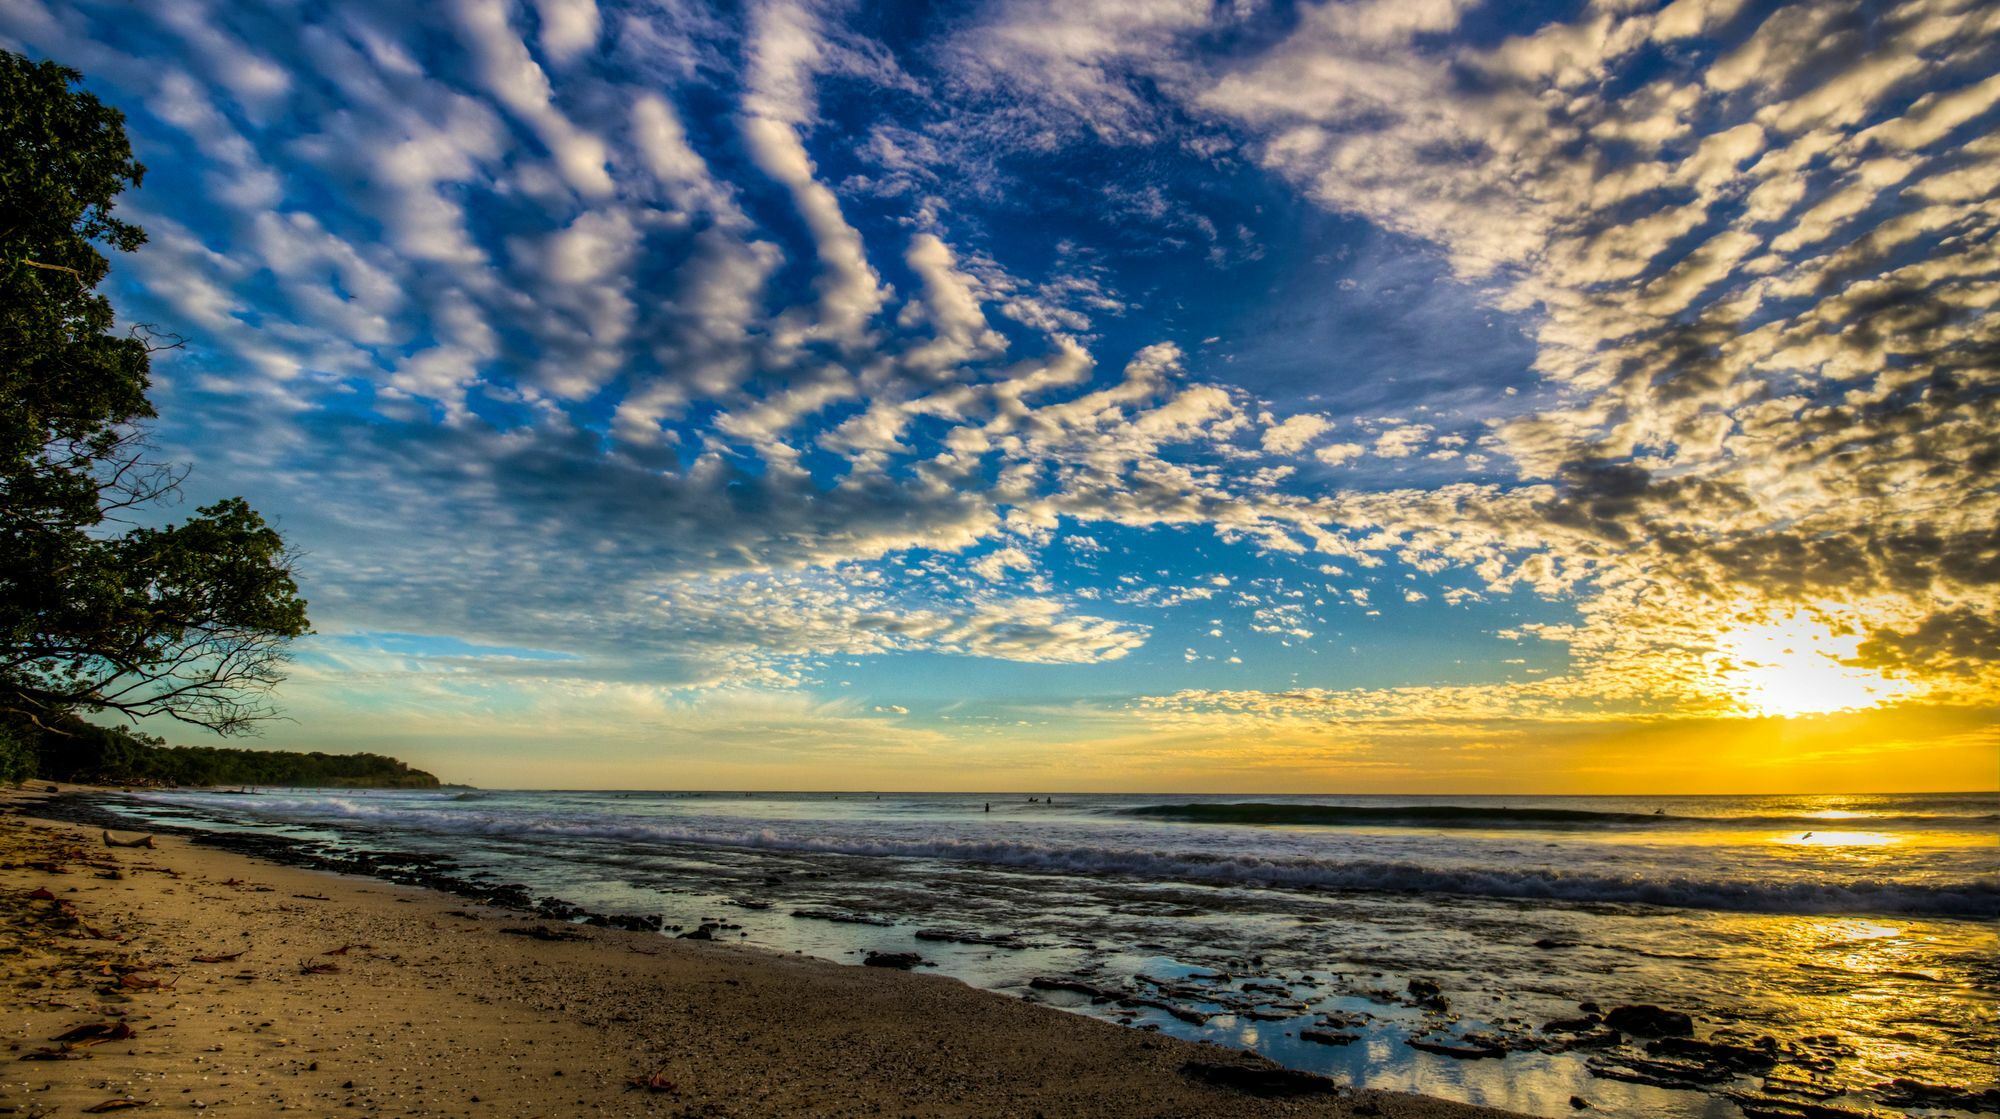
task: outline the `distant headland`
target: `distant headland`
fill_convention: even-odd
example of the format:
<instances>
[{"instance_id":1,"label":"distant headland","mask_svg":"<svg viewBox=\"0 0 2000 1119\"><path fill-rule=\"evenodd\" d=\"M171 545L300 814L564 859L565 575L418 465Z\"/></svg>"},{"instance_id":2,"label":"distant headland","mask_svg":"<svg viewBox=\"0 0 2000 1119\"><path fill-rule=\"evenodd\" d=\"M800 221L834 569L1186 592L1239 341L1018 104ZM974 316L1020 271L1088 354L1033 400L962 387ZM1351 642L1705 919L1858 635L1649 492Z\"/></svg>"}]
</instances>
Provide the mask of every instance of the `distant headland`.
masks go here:
<instances>
[{"instance_id":1,"label":"distant headland","mask_svg":"<svg viewBox=\"0 0 2000 1119\"><path fill-rule=\"evenodd\" d=\"M0 751L0 781L36 779L106 785L199 787L203 786L434 789L441 787L438 777L391 757L370 753L341 754L200 746L168 746L163 739L118 727L107 727L70 717L42 729L16 725L8 728L11 750Z\"/></svg>"}]
</instances>

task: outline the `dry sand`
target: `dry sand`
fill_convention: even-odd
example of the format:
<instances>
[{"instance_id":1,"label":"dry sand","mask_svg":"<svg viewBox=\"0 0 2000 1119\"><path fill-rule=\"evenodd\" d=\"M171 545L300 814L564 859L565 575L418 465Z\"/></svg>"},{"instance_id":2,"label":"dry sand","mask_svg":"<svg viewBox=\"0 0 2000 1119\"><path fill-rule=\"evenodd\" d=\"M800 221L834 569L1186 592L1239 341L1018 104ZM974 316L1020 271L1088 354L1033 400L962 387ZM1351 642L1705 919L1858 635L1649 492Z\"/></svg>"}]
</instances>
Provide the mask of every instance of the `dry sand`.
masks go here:
<instances>
[{"instance_id":1,"label":"dry sand","mask_svg":"<svg viewBox=\"0 0 2000 1119\"><path fill-rule=\"evenodd\" d=\"M76 1114L113 1101L220 1115L643 1116L1499 1116L1507 1113L1405 1095L1345 1090L1275 1098L1202 1082L1200 1069L1276 1070L1249 1054L1157 1036L971 988L951 979L636 933L553 925L416 888L272 865L161 835L155 849L107 849L98 831L31 820L33 799L15 796L0 819L0 985L6 1008L0 1115ZM111 1040L60 1043L56 1036L96 1023ZM502 932L537 926L576 940L544 941Z\"/></svg>"}]
</instances>

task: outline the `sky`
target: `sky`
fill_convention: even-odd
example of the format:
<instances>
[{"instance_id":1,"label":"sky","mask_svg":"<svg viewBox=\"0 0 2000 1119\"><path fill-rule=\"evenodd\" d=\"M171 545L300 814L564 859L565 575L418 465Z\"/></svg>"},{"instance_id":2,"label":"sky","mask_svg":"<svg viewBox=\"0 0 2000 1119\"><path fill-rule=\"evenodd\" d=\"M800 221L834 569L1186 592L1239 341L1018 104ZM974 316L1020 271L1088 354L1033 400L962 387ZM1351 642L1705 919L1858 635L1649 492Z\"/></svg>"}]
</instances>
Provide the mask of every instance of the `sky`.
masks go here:
<instances>
[{"instance_id":1,"label":"sky","mask_svg":"<svg viewBox=\"0 0 2000 1119\"><path fill-rule=\"evenodd\" d=\"M264 745L392 753L458 782L536 787L1444 792L1885 791L2000 787L2000 251L2000 8L1975 0L1891 3L1046 0L946 4L578 0L6 2L0 44L73 67L126 118L146 179L119 204L151 237L109 281L120 314L185 339L153 366L160 449L191 464L188 505L242 493L293 542L316 633L300 643Z\"/></svg>"}]
</instances>

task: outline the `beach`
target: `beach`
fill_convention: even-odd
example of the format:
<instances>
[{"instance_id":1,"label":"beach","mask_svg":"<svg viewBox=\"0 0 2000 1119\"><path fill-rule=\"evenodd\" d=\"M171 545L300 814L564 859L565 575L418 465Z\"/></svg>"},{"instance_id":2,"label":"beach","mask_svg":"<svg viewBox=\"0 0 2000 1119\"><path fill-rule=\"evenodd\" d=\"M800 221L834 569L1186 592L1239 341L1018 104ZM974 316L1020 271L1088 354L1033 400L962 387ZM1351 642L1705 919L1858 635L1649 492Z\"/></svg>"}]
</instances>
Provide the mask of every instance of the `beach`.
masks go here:
<instances>
[{"instance_id":1,"label":"beach","mask_svg":"<svg viewBox=\"0 0 2000 1119\"><path fill-rule=\"evenodd\" d=\"M977 989L947 978L641 933L552 922L416 887L276 865L161 834L152 849L106 847L99 829L33 819L36 798L17 795L0 821L0 971L7 989L8 1074L0 1084L0 1108L13 1115L72 1114L112 1102L230 1115L276 1114L753 1116L766 1115L1368 1115L1472 1119L1509 1113L1395 1093L1346 1090L1236 1051L1122 1027ZM55 1041L81 1026L105 1037Z\"/></svg>"},{"instance_id":2,"label":"beach","mask_svg":"<svg viewBox=\"0 0 2000 1119\"><path fill-rule=\"evenodd\" d=\"M175 833L288 866L365 875L560 922L706 939L850 965L882 952L991 993L1166 1037L1246 1051L1340 1083L1547 1116L1573 1113L1572 1099L1610 1119L1868 1116L1936 1105L1992 1113L2000 887L1992 873L2000 805L1991 794L1652 797L1463 797L1141 794L266 789L139 790L49 801L40 811L91 826Z\"/></svg>"}]
</instances>

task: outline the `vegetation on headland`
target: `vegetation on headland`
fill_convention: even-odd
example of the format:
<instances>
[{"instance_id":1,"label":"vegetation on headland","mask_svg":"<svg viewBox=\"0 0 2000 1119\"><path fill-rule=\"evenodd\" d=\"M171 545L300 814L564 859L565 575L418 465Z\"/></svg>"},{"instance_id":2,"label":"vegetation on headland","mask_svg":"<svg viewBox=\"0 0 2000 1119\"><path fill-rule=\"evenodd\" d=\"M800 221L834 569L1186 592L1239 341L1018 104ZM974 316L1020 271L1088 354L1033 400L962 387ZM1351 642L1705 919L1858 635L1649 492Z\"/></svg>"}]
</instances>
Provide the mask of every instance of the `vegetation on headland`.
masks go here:
<instances>
[{"instance_id":1,"label":"vegetation on headland","mask_svg":"<svg viewBox=\"0 0 2000 1119\"><path fill-rule=\"evenodd\" d=\"M77 72L0 50L0 777L93 775L122 780L254 781L275 773L345 775L323 762L279 762L280 755L246 751L167 749L137 735L91 726L81 713L174 720L223 735L244 732L276 713L268 698L286 663L286 643L310 630L285 543L240 496L214 501L176 523L165 522L158 509L177 497L187 469L151 458L143 425L156 414L146 394L161 335L143 326L119 334L110 300L97 290L111 268L104 251L133 252L146 240L141 228L114 216L115 199L145 174L129 146L121 114L80 89ZM351 776L391 781L393 774L362 765Z\"/></svg>"},{"instance_id":2,"label":"vegetation on headland","mask_svg":"<svg viewBox=\"0 0 2000 1119\"><path fill-rule=\"evenodd\" d=\"M194 746L168 746L161 738L71 718L50 734L22 722L0 723L0 781L17 782L32 778L91 784L161 786L242 786L348 788L438 788L438 778L392 757L369 753L343 754Z\"/></svg>"}]
</instances>

